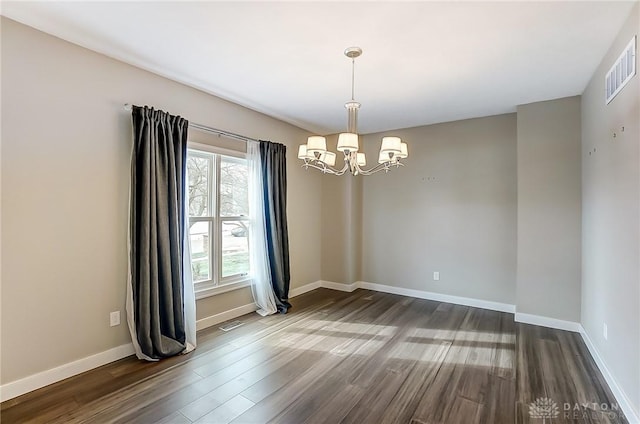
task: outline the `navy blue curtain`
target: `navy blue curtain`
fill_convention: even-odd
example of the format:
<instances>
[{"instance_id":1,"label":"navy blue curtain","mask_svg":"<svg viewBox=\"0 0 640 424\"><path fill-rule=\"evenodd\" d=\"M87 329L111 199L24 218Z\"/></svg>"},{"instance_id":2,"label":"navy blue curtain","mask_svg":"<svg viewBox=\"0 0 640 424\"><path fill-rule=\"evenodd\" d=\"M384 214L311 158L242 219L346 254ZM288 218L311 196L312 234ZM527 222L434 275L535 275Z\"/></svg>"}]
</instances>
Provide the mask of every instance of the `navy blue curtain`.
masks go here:
<instances>
[{"instance_id":1,"label":"navy blue curtain","mask_svg":"<svg viewBox=\"0 0 640 424\"><path fill-rule=\"evenodd\" d=\"M287 200L286 147L282 144L266 141L260 141L260 155L263 180L263 190L264 194L267 252L271 275L271 281L275 296L276 305L280 313L286 313L291 306L288 300L290 277L288 234L286 206Z\"/></svg>"},{"instance_id":2,"label":"navy blue curtain","mask_svg":"<svg viewBox=\"0 0 640 424\"><path fill-rule=\"evenodd\" d=\"M134 135L134 143L131 162L130 254L130 263L133 315L134 327L130 327L138 358L154 360L179 354L185 349L185 332L183 278L183 242L185 227L185 186L188 120L153 108L133 106L132 114Z\"/></svg>"}]
</instances>

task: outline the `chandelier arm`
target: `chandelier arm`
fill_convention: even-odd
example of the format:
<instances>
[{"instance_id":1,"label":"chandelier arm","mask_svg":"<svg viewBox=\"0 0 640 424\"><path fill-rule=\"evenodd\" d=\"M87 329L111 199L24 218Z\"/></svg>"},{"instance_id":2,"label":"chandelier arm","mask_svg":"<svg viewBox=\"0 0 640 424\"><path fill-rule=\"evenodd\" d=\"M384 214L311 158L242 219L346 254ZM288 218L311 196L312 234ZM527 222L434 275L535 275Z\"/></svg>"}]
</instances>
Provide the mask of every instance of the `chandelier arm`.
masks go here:
<instances>
[{"instance_id":1,"label":"chandelier arm","mask_svg":"<svg viewBox=\"0 0 640 424\"><path fill-rule=\"evenodd\" d=\"M366 176L385 170L386 172L390 171L393 167L398 168L405 165L398 160L395 164L389 161L385 162L367 170L362 169L359 165L356 164L356 168L361 175Z\"/></svg>"},{"instance_id":2,"label":"chandelier arm","mask_svg":"<svg viewBox=\"0 0 640 424\"><path fill-rule=\"evenodd\" d=\"M328 165L321 161L317 160L313 161L308 159L305 159L302 165L306 170L310 167L321 171L324 173L340 176L344 174L348 168L347 164L342 170L338 170Z\"/></svg>"},{"instance_id":3,"label":"chandelier arm","mask_svg":"<svg viewBox=\"0 0 640 424\"><path fill-rule=\"evenodd\" d=\"M330 169L329 169L325 166L320 166L316 164L309 162L306 163L301 166L305 168L305 169L312 168L316 169L324 173L332 174L336 174L336 172Z\"/></svg>"},{"instance_id":4,"label":"chandelier arm","mask_svg":"<svg viewBox=\"0 0 640 424\"><path fill-rule=\"evenodd\" d=\"M383 171L388 172L390 169L389 163L384 163L376 166L368 170L361 170L360 173L361 175L366 176L372 175L378 172Z\"/></svg>"}]
</instances>

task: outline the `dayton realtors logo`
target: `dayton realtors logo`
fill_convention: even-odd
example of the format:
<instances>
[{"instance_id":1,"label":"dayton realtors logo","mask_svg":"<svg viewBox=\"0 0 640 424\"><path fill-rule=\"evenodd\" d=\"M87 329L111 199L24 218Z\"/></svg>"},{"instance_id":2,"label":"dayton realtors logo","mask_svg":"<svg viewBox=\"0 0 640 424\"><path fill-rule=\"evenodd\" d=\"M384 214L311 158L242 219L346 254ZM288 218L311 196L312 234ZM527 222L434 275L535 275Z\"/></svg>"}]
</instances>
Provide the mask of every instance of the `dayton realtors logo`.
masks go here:
<instances>
[{"instance_id":1,"label":"dayton realtors logo","mask_svg":"<svg viewBox=\"0 0 640 424\"><path fill-rule=\"evenodd\" d=\"M552 399L548 398L537 398L536 401L529 404L529 415L534 418L542 419L544 424L547 419L557 418L560 412L558 406Z\"/></svg>"},{"instance_id":2,"label":"dayton realtors logo","mask_svg":"<svg viewBox=\"0 0 640 424\"><path fill-rule=\"evenodd\" d=\"M598 403L593 402L583 403L569 403L565 402L563 405L563 418L573 420L584 420L589 421L603 419L607 418L614 419L622 417L618 404ZM543 424L548 420L558 418L560 414L559 408L555 401L550 398L542 397L529 404L529 414L531 418L538 419L542 419Z\"/></svg>"},{"instance_id":3,"label":"dayton realtors logo","mask_svg":"<svg viewBox=\"0 0 640 424\"><path fill-rule=\"evenodd\" d=\"M564 418L574 420L598 420L607 418L611 420L622 418L622 414L617 403L601 403L593 402L579 403L563 403L563 414Z\"/></svg>"}]
</instances>

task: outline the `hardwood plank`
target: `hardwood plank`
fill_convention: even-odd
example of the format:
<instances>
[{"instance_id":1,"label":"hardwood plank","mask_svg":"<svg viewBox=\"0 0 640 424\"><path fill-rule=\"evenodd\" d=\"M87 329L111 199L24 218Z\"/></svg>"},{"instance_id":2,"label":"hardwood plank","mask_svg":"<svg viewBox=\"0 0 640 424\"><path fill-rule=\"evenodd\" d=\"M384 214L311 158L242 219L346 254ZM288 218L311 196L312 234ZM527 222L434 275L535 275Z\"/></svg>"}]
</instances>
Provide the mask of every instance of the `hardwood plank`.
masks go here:
<instances>
[{"instance_id":1,"label":"hardwood plank","mask_svg":"<svg viewBox=\"0 0 640 424\"><path fill-rule=\"evenodd\" d=\"M235 418L254 405L254 403L240 395L237 395L215 409L195 422L199 424L203 423L222 424L226 424L230 422Z\"/></svg>"},{"instance_id":2,"label":"hardwood plank","mask_svg":"<svg viewBox=\"0 0 640 424\"><path fill-rule=\"evenodd\" d=\"M489 375L485 395L487 400L483 405L480 422L485 423L513 423L515 418L515 403L516 399L515 384L515 373L513 378L504 378L500 376Z\"/></svg>"},{"instance_id":3,"label":"hardwood plank","mask_svg":"<svg viewBox=\"0 0 640 424\"><path fill-rule=\"evenodd\" d=\"M166 393L184 390L197 390L192 385L200 381L201 377L190 371L186 373L176 372L166 372L156 378L148 379L143 382L118 391L103 401L89 403L78 409L71 414L61 417L60 422L68 423L99 424L107 422L116 422L132 410L140 410L155 400L166 395Z\"/></svg>"},{"instance_id":4,"label":"hardwood plank","mask_svg":"<svg viewBox=\"0 0 640 424\"><path fill-rule=\"evenodd\" d=\"M214 397L208 394L187 405L180 409L180 413L191 420L191 421L195 421L210 413L212 411L218 407L223 404Z\"/></svg>"},{"instance_id":5,"label":"hardwood plank","mask_svg":"<svg viewBox=\"0 0 640 424\"><path fill-rule=\"evenodd\" d=\"M172 414L159 421L155 421L155 424L191 424L191 421L185 417L185 416L178 412L176 412Z\"/></svg>"},{"instance_id":6,"label":"hardwood plank","mask_svg":"<svg viewBox=\"0 0 640 424\"><path fill-rule=\"evenodd\" d=\"M58 405L52 406L39 410L38 415L29 419L20 422L28 423L33 424L43 424L52 422L56 422L60 417L72 412L77 409L78 405L75 401L67 401ZM3 417L3 421L6 422L6 421Z\"/></svg>"}]
</instances>

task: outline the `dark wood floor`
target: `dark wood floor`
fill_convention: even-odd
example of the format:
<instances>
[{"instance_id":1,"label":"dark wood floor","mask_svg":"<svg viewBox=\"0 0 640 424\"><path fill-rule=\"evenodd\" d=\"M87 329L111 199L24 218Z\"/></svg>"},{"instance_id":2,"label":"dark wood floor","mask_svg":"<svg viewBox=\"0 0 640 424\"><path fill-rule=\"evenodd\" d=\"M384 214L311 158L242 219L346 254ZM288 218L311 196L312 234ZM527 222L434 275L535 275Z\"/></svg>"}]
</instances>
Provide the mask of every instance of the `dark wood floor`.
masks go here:
<instances>
[{"instance_id":1,"label":"dark wood floor","mask_svg":"<svg viewBox=\"0 0 640 424\"><path fill-rule=\"evenodd\" d=\"M320 289L293 299L294 308L286 315L263 317L253 314L241 318L246 324L225 334L215 327L198 332L198 349L191 354L149 364L130 357L1 404L1 423L268 423L456 423L543 423L542 418L531 417L529 405L545 397L556 404L558 415L544 423L627 423L621 411L606 414L599 405L616 403L578 334L515 323L512 314L361 290L349 293ZM536 410L543 415L554 411Z\"/></svg>"}]
</instances>

